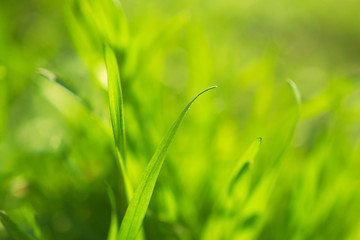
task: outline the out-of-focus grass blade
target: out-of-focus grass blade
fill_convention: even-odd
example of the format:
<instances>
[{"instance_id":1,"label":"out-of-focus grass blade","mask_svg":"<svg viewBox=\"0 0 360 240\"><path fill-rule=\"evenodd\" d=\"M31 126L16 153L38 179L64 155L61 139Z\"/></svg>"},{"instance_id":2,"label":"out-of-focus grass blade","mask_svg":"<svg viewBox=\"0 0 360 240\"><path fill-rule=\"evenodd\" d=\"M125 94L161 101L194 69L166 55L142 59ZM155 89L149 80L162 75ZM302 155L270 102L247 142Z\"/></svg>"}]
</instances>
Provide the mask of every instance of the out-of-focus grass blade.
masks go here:
<instances>
[{"instance_id":1,"label":"out-of-focus grass blade","mask_svg":"<svg viewBox=\"0 0 360 240\"><path fill-rule=\"evenodd\" d=\"M301 95L299 90L297 86L292 80L288 79L287 81L292 90L294 94L298 109L298 110L297 114L300 115L301 106L302 104Z\"/></svg>"},{"instance_id":2,"label":"out-of-focus grass blade","mask_svg":"<svg viewBox=\"0 0 360 240\"><path fill-rule=\"evenodd\" d=\"M37 73L46 79L57 84L61 87L65 89L69 92L70 92L73 97L78 101L90 112L97 116L98 116L95 112L94 108L92 107L90 103L83 98L79 96L79 95L76 90L75 90L72 88L59 78L52 72L46 69L42 68L38 68L37 71Z\"/></svg>"},{"instance_id":3,"label":"out-of-focus grass blade","mask_svg":"<svg viewBox=\"0 0 360 240\"><path fill-rule=\"evenodd\" d=\"M4 67L0 65L0 142L2 139L5 128L5 121L7 113L7 98L8 93L6 83L6 81L3 81L3 77L6 71Z\"/></svg>"},{"instance_id":4,"label":"out-of-focus grass blade","mask_svg":"<svg viewBox=\"0 0 360 240\"><path fill-rule=\"evenodd\" d=\"M116 206L115 195L111 187L108 183L106 183L107 187L107 190L111 206L111 217L110 226L108 234L107 240L116 240L117 235L118 231L118 223L117 210Z\"/></svg>"},{"instance_id":5,"label":"out-of-focus grass blade","mask_svg":"<svg viewBox=\"0 0 360 240\"><path fill-rule=\"evenodd\" d=\"M54 82L60 85L69 91L77 97L79 97L75 90L73 89L60 79L52 72L46 69L42 68L38 68L37 70L38 74L39 74L50 81Z\"/></svg>"},{"instance_id":6,"label":"out-of-focus grass blade","mask_svg":"<svg viewBox=\"0 0 360 240\"><path fill-rule=\"evenodd\" d=\"M260 136L259 138L253 142L245 154L238 163L234 170L231 178L230 179L228 189L228 194L231 194L236 184L248 170L251 165L252 165L255 158L259 150L260 146L262 142L262 138Z\"/></svg>"},{"instance_id":7,"label":"out-of-focus grass blade","mask_svg":"<svg viewBox=\"0 0 360 240\"><path fill-rule=\"evenodd\" d=\"M7 231L10 237L14 239L15 240L34 240L34 238L33 238L26 233L12 220L11 220L5 212L1 211L0 212L0 219L3 225Z\"/></svg>"},{"instance_id":8,"label":"out-of-focus grass blade","mask_svg":"<svg viewBox=\"0 0 360 240\"><path fill-rule=\"evenodd\" d=\"M291 130L288 141L287 141L289 145L291 141L295 132L296 126L299 120L300 116L302 103L301 96L300 92L296 84L292 80L288 79L287 81L293 92L297 105L296 117L294 122L291 128Z\"/></svg>"},{"instance_id":9,"label":"out-of-focus grass blade","mask_svg":"<svg viewBox=\"0 0 360 240\"><path fill-rule=\"evenodd\" d=\"M279 154L276 159L277 163L280 163L279 159L281 159L282 155L283 155L290 144L292 139L294 135L297 124L300 117L301 109L301 104L302 104L300 91L299 90L296 84L291 80L287 80L287 82L289 85L294 95L297 105L297 107L295 119L292 125L291 126L290 132L287 138L284 146L279 153Z\"/></svg>"},{"instance_id":10,"label":"out-of-focus grass blade","mask_svg":"<svg viewBox=\"0 0 360 240\"><path fill-rule=\"evenodd\" d=\"M140 229L147 210L149 205L150 201L156 182L162 166L168 149L184 117L186 113L194 101L202 94L212 89L217 88L214 86L206 89L201 92L192 99L182 112L177 120L170 129L158 147L152 158L146 168L139 185L135 192L133 197L128 207L124 217L121 225L119 234L117 239L124 239L131 240L135 239Z\"/></svg>"},{"instance_id":11,"label":"out-of-focus grass blade","mask_svg":"<svg viewBox=\"0 0 360 240\"><path fill-rule=\"evenodd\" d=\"M297 106L295 118L290 128L290 131L285 143L282 147L280 151L275 160L276 160L271 171L264 175L258 186L254 189L249 198L246 205L243 210L243 215L250 216L256 214L264 214L267 205L270 197L276 184L277 179L279 174L279 170L282 162L280 160L288 148L294 135L297 124L300 117L301 107L301 95L299 90L296 84L292 81L288 79L288 83L294 95L295 100ZM255 224L253 228L249 229L251 235L250 239L256 239L260 229L264 223L264 218L260 218L257 224ZM243 236L239 238L244 238ZM235 227L233 230L235 231Z\"/></svg>"},{"instance_id":12,"label":"out-of-focus grass blade","mask_svg":"<svg viewBox=\"0 0 360 240\"><path fill-rule=\"evenodd\" d=\"M274 166L274 168L277 168L281 162L280 160L290 144L291 144L291 141L293 138L298 121L300 117L302 101L300 92L297 86L292 80L288 79L287 82L293 93L295 98L296 104L297 105L295 118L291 126L290 127L289 135L287 137L284 145L280 150L278 154L275 159Z\"/></svg>"},{"instance_id":13,"label":"out-of-focus grass blade","mask_svg":"<svg viewBox=\"0 0 360 240\"><path fill-rule=\"evenodd\" d=\"M120 153L123 160L125 159L125 127L124 122L123 103L122 88L121 86L119 70L116 57L114 52L110 46L106 44L105 49L105 58L107 71L108 85L108 92L111 118L112 122L114 138L115 140L116 146L119 150Z\"/></svg>"},{"instance_id":14,"label":"out-of-focus grass blade","mask_svg":"<svg viewBox=\"0 0 360 240\"><path fill-rule=\"evenodd\" d=\"M115 54L113 50L109 45L105 45L105 59L107 71L108 88L109 104L112 125L113 129L113 133L119 161L121 173L124 180L124 184L125 186L127 199L130 201L132 194L132 189L131 184L125 170L125 127L124 123L123 102L122 90L119 71L117 60Z\"/></svg>"},{"instance_id":15,"label":"out-of-focus grass blade","mask_svg":"<svg viewBox=\"0 0 360 240\"><path fill-rule=\"evenodd\" d=\"M234 215L234 212L239 213L248 196L248 188L249 182L245 181L250 177L248 173L250 168L253 164L254 160L258 153L263 138L259 137L250 145L245 153L240 159L229 178L222 191L220 192L205 226L201 239L229 239L225 233L232 229L235 222L234 220L238 216ZM237 192L241 192L242 199L234 199Z\"/></svg>"}]
</instances>

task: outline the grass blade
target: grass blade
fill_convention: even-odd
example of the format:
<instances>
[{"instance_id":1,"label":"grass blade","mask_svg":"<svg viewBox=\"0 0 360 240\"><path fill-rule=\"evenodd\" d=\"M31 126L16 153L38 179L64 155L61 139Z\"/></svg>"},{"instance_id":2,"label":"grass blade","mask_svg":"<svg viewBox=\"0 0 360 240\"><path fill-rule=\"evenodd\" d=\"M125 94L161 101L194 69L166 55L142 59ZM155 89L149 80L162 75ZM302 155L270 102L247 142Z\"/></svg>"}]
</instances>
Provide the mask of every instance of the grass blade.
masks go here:
<instances>
[{"instance_id":1,"label":"grass blade","mask_svg":"<svg viewBox=\"0 0 360 240\"><path fill-rule=\"evenodd\" d=\"M292 140L295 133L295 130L300 117L302 101L300 92L297 86L293 81L289 79L287 82L291 89L294 95L296 101L297 107L296 112L295 119L293 123L290 128L290 132L286 140L285 144L277 156L275 164L279 164L280 163L279 159L281 159L281 158L286 151Z\"/></svg>"},{"instance_id":2,"label":"grass blade","mask_svg":"<svg viewBox=\"0 0 360 240\"><path fill-rule=\"evenodd\" d=\"M44 68L38 68L37 71L38 74L50 81L54 82L58 84L69 91L70 92L75 96L79 98L80 98L76 91L68 85L63 81L57 77L54 73Z\"/></svg>"},{"instance_id":3,"label":"grass blade","mask_svg":"<svg viewBox=\"0 0 360 240\"><path fill-rule=\"evenodd\" d=\"M108 85L108 89L109 105L114 138L118 157L119 160L120 170L123 177L126 193L128 201L132 198L132 189L131 184L125 170L125 129L123 107L123 98L119 70L116 57L114 51L109 45L105 45L105 59L107 71Z\"/></svg>"},{"instance_id":4,"label":"grass blade","mask_svg":"<svg viewBox=\"0 0 360 240\"><path fill-rule=\"evenodd\" d=\"M184 117L186 113L192 104L199 96L205 92L217 87L215 86L206 89L201 92L192 99L182 112L177 120L170 129L158 147L152 158L146 168L139 185L135 192L133 197L128 207L124 217L121 225L119 234L117 239L123 239L132 240L136 239L136 237L140 229L147 210L149 205L150 201L156 182L162 166L168 149Z\"/></svg>"},{"instance_id":5,"label":"grass blade","mask_svg":"<svg viewBox=\"0 0 360 240\"><path fill-rule=\"evenodd\" d=\"M122 88L121 85L119 70L116 57L114 51L109 45L105 45L105 58L107 71L108 85L108 91L110 110L114 136L116 145L123 159L125 159L125 127L124 123L123 102Z\"/></svg>"},{"instance_id":6,"label":"grass blade","mask_svg":"<svg viewBox=\"0 0 360 240\"><path fill-rule=\"evenodd\" d=\"M297 86L292 80L288 79L287 82L291 88L294 94L295 99L297 104L297 114L300 115L300 113L302 102L301 95L299 90Z\"/></svg>"},{"instance_id":7,"label":"grass blade","mask_svg":"<svg viewBox=\"0 0 360 240\"><path fill-rule=\"evenodd\" d=\"M38 74L44 78L56 84L64 89L70 93L77 101L81 103L83 107L84 107L91 113L98 118L100 118L101 119L95 111L95 110L88 101L81 97L80 96L76 90L71 87L58 77L52 72L46 69L42 68L38 68L37 71Z\"/></svg>"},{"instance_id":8,"label":"grass blade","mask_svg":"<svg viewBox=\"0 0 360 240\"><path fill-rule=\"evenodd\" d=\"M230 239L222 235L231 229L235 217L234 212L239 212L246 200L249 194L248 190L250 175L248 173L260 148L263 139L259 137L250 145L238 162L229 178L222 189L217 198L203 230L201 239ZM242 197L239 199L236 195L237 193L241 193ZM223 222L227 222L226 226L224 226Z\"/></svg>"},{"instance_id":9,"label":"grass blade","mask_svg":"<svg viewBox=\"0 0 360 240\"><path fill-rule=\"evenodd\" d=\"M230 195L232 192L236 184L245 174L251 165L252 165L255 158L259 150L260 146L262 142L262 138L260 137L254 141L248 149L247 151L238 163L234 170L232 175L231 176L228 187L228 194Z\"/></svg>"},{"instance_id":10,"label":"grass blade","mask_svg":"<svg viewBox=\"0 0 360 240\"><path fill-rule=\"evenodd\" d=\"M286 80L293 93L296 103L296 111L294 120L290 127L290 130L285 142L275 160L275 162L271 170L265 175L263 177L258 186L256 186L247 202L248 203L244 209L244 213L248 216L255 214L264 214L266 211L266 207L269 201L271 194L273 194L273 189L275 188L281 166L284 161L280 161L290 145L294 135L297 124L300 118L301 108L302 103L301 96L300 92L296 84L290 80ZM256 225L252 228L252 232L251 239L257 239L259 231L264 224L265 218L261 218ZM258 199L262 199L261 203Z\"/></svg>"},{"instance_id":11,"label":"grass blade","mask_svg":"<svg viewBox=\"0 0 360 240\"><path fill-rule=\"evenodd\" d=\"M31 237L22 229L12 220L9 217L5 212L1 211L0 212L0 219L3 225L7 231L10 237L14 239L15 240L33 240L35 239Z\"/></svg>"},{"instance_id":12,"label":"grass blade","mask_svg":"<svg viewBox=\"0 0 360 240\"><path fill-rule=\"evenodd\" d=\"M107 240L116 240L116 238L118 231L118 223L117 210L116 206L115 195L111 187L108 183L106 183L107 187L107 190L110 202L111 208L111 217L110 226L108 234Z\"/></svg>"}]
</instances>

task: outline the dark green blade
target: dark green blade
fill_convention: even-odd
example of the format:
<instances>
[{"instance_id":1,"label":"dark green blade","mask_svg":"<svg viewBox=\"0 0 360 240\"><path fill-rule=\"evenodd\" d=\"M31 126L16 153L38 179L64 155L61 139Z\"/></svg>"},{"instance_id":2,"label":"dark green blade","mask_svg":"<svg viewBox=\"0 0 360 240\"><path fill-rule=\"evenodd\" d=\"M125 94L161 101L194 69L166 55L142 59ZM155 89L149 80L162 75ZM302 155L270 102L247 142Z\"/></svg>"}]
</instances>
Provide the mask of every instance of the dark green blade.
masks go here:
<instances>
[{"instance_id":1,"label":"dark green blade","mask_svg":"<svg viewBox=\"0 0 360 240\"><path fill-rule=\"evenodd\" d=\"M5 212L1 211L0 212L0 219L2 223L9 235L9 236L15 240L33 240L35 239L30 236L22 229L12 220L9 217Z\"/></svg>"}]
</instances>

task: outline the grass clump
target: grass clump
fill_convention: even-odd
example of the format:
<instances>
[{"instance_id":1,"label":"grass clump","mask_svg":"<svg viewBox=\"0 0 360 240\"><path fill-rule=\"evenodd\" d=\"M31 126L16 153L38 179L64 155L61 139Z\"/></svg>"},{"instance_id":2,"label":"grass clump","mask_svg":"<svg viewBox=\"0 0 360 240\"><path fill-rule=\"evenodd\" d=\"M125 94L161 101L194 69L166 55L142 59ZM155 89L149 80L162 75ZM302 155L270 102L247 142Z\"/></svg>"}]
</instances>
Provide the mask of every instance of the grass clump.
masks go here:
<instances>
[{"instance_id":1,"label":"grass clump","mask_svg":"<svg viewBox=\"0 0 360 240\"><path fill-rule=\"evenodd\" d=\"M109 239L319 239L359 239L359 216L360 207L359 182L360 137L359 132L360 104L357 44L360 40L359 28L354 24L360 4L355 1L343 3L330 0L325 9L322 3L306 1L295 3L279 0L276 5L262 1L250 3L235 0L206 2L178 1L174 2L154 1L73 0L53 1L38 0L0 3L0 209L7 211L0 213L0 239ZM201 94L214 88L204 88L219 84L216 94ZM201 88L206 90L192 98ZM191 105L191 114L184 118ZM183 109L189 98L193 100Z\"/></svg>"}]
</instances>

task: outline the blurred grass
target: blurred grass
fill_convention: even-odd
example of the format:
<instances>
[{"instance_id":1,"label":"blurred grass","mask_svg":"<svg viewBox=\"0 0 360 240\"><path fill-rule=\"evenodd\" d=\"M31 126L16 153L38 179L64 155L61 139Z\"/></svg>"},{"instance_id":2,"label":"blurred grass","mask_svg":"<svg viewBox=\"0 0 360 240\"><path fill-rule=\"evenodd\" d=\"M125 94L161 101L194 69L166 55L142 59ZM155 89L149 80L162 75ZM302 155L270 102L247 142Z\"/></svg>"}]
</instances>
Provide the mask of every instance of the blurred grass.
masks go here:
<instances>
[{"instance_id":1,"label":"blurred grass","mask_svg":"<svg viewBox=\"0 0 360 240\"><path fill-rule=\"evenodd\" d=\"M360 93L359 89L360 33L357 22L360 3L356 1L256 1L144 1L78 0L56 1L35 0L25 1L6 1L0 1L0 207L28 233L42 239L106 239L110 225L111 211L105 180L114 191L120 223L127 206L125 189L120 185L108 107L106 71L102 46L107 42L114 47L120 70L123 92L127 148L127 171L132 184L136 189L145 168L159 143L184 105L194 94L211 85L220 86L213 94L205 95L192 107L171 147L155 188L144 223L145 239L198 239L205 236L224 236L228 239L360 239L360 219L359 164L360 154ZM216 202L238 161L256 137L262 137L263 142L246 181L242 181L233 198L228 199L224 208L232 205L231 218L218 217L213 233L206 226ZM298 116L296 100L286 81L289 77L296 83L302 96L302 109L293 135L293 124ZM38 68L45 68L77 93L77 98L61 86L45 79L36 72ZM11 239L0 224L0 239Z\"/></svg>"}]
</instances>

